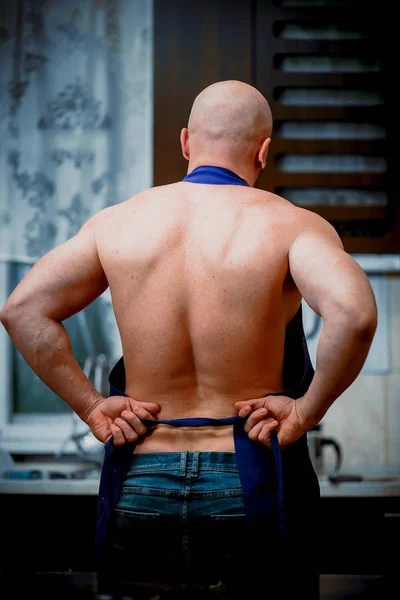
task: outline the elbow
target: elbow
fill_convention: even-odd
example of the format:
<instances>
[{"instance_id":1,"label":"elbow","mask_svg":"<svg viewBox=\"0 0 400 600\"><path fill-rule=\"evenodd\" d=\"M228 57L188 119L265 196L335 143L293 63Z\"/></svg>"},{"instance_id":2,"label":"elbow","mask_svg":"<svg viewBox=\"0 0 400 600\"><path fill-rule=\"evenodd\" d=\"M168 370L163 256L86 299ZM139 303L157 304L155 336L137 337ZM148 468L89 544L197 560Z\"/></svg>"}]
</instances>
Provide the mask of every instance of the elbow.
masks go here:
<instances>
[{"instance_id":1,"label":"elbow","mask_svg":"<svg viewBox=\"0 0 400 600\"><path fill-rule=\"evenodd\" d=\"M361 334L367 339L371 339L372 340L375 334L377 327L378 323L377 312L372 310L369 314L363 315L360 321L359 327Z\"/></svg>"},{"instance_id":2,"label":"elbow","mask_svg":"<svg viewBox=\"0 0 400 600\"><path fill-rule=\"evenodd\" d=\"M7 305L1 309L0 314L0 322L6 330L7 331L9 332L13 325L16 321L17 320L17 316L15 312L12 308Z\"/></svg>"},{"instance_id":3,"label":"elbow","mask_svg":"<svg viewBox=\"0 0 400 600\"><path fill-rule=\"evenodd\" d=\"M353 311L348 317L349 328L354 331L354 334L363 341L371 343L374 337L378 323L378 319L376 307L367 308L363 307L356 311Z\"/></svg>"},{"instance_id":4,"label":"elbow","mask_svg":"<svg viewBox=\"0 0 400 600\"><path fill-rule=\"evenodd\" d=\"M5 326L6 324L9 320L9 310L5 305L0 311L0 323L1 323Z\"/></svg>"},{"instance_id":5,"label":"elbow","mask_svg":"<svg viewBox=\"0 0 400 600\"><path fill-rule=\"evenodd\" d=\"M373 304L369 306L350 306L341 304L332 308L321 315L324 322L331 330L344 330L356 337L367 342L371 342L375 334L378 323L377 307Z\"/></svg>"},{"instance_id":6,"label":"elbow","mask_svg":"<svg viewBox=\"0 0 400 600\"><path fill-rule=\"evenodd\" d=\"M6 328L21 319L23 314L25 313L24 309L19 306L16 303L8 301L3 307L0 312L0 321L3 325Z\"/></svg>"},{"instance_id":7,"label":"elbow","mask_svg":"<svg viewBox=\"0 0 400 600\"><path fill-rule=\"evenodd\" d=\"M0 311L0 321L4 327L9 332L17 330L21 330L21 328L29 328L42 322L47 319L46 314L42 306L37 303L30 302L13 299L9 299Z\"/></svg>"}]
</instances>

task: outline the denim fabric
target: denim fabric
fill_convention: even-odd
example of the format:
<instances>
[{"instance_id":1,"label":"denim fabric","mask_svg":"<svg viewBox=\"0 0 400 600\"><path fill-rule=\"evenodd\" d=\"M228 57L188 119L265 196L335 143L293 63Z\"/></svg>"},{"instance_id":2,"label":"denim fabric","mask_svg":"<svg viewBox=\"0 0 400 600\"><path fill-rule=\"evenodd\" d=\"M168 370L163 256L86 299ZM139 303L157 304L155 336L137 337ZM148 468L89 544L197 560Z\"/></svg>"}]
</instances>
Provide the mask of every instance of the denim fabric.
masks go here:
<instances>
[{"instance_id":1,"label":"denim fabric","mask_svg":"<svg viewBox=\"0 0 400 600\"><path fill-rule=\"evenodd\" d=\"M277 593L281 599L291 599L304 592L309 600L319 599L319 580L317 558L315 554L318 518L315 501L316 490L310 495L310 488L317 486L311 464L307 468L291 469L287 482L292 500L288 512L291 525L292 541L283 552L273 541L260 535L257 546L261 561L256 565L249 558L255 542L249 536L235 452L166 452L162 453L133 453L131 463L109 522L106 568L100 575L99 591L112 594L113 598L141 600L183 598L190 600L197 598L208 598L218 600L271 598ZM294 448L283 451L283 465L286 471L293 460Z\"/></svg>"},{"instance_id":2,"label":"denim fabric","mask_svg":"<svg viewBox=\"0 0 400 600\"><path fill-rule=\"evenodd\" d=\"M170 452L133 454L130 467L111 517L109 527L109 566L119 579L136 581L191 581L211 581L236 574L243 564L248 543L243 499L235 453L231 452Z\"/></svg>"}]
</instances>

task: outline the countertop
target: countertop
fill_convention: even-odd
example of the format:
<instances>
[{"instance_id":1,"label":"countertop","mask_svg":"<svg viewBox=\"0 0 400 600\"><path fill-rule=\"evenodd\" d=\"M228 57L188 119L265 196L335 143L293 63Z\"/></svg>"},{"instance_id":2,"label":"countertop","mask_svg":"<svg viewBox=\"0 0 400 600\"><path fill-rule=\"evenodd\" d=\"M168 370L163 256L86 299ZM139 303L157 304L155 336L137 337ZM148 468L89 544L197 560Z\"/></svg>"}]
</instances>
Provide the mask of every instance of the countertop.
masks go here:
<instances>
[{"instance_id":1,"label":"countertop","mask_svg":"<svg viewBox=\"0 0 400 600\"><path fill-rule=\"evenodd\" d=\"M0 477L0 494L71 495L79 495L94 496L98 494L100 472L99 467L94 464L81 463L61 464L63 465L24 462L23 464L14 466L12 470L15 477L21 471L40 471L42 477L38 479L8 478ZM322 497L391 497L400 496L400 471L378 469L375 471L371 470L358 472L364 479L360 481L349 481L337 483L332 483L327 476L319 477L320 488ZM366 478L377 478L375 482ZM52 478L56 473L59 478ZM386 481L379 479L390 478Z\"/></svg>"}]
</instances>

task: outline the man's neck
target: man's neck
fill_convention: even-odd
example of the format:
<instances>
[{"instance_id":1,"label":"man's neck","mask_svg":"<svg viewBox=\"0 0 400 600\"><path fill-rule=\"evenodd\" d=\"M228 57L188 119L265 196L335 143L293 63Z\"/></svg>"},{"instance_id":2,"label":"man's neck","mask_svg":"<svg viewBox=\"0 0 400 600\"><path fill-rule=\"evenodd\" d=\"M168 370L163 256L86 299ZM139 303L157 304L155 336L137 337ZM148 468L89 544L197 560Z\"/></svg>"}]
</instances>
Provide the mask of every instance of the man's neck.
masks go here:
<instances>
[{"instance_id":1,"label":"man's neck","mask_svg":"<svg viewBox=\"0 0 400 600\"><path fill-rule=\"evenodd\" d=\"M190 161L188 167L187 174L191 173L195 168L202 166L210 166L221 167L227 169L231 171L237 175L247 183L250 187L254 187L256 179L256 175L249 172L249 170L242 166L239 166L228 161L217 159L211 159L207 161L205 160Z\"/></svg>"}]
</instances>

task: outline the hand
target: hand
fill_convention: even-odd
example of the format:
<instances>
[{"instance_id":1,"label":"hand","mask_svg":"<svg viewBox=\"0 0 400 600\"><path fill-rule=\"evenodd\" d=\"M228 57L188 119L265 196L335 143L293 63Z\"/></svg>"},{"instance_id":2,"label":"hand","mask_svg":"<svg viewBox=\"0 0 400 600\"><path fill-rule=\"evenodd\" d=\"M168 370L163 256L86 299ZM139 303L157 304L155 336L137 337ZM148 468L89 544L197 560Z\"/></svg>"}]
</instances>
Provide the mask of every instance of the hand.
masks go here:
<instances>
[{"instance_id":1,"label":"hand","mask_svg":"<svg viewBox=\"0 0 400 600\"><path fill-rule=\"evenodd\" d=\"M248 417L244 427L250 439L260 442L271 448L270 438L272 431L277 430L277 435L280 446L283 448L298 440L307 430L299 414L295 404L298 401L285 396L268 396L257 399L253 399L236 402L235 406L239 412L239 416Z\"/></svg>"},{"instance_id":2,"label":"hand","mask_svg":"<svg viewBox=\"0 0 400 600\"><path fill-rule=\"evenodd\" d=\"M161 408L158 404L154 403L138 401L128 396L110 396L100 403L93 409L88 418L88 423L95 437L104 444L112 435L115 446L121 446L128 442L136 442L139 438L147 433L149 428L139 420L143 418L155 420L153 416L160 412Z\"/></svg>"}]
</instances>

